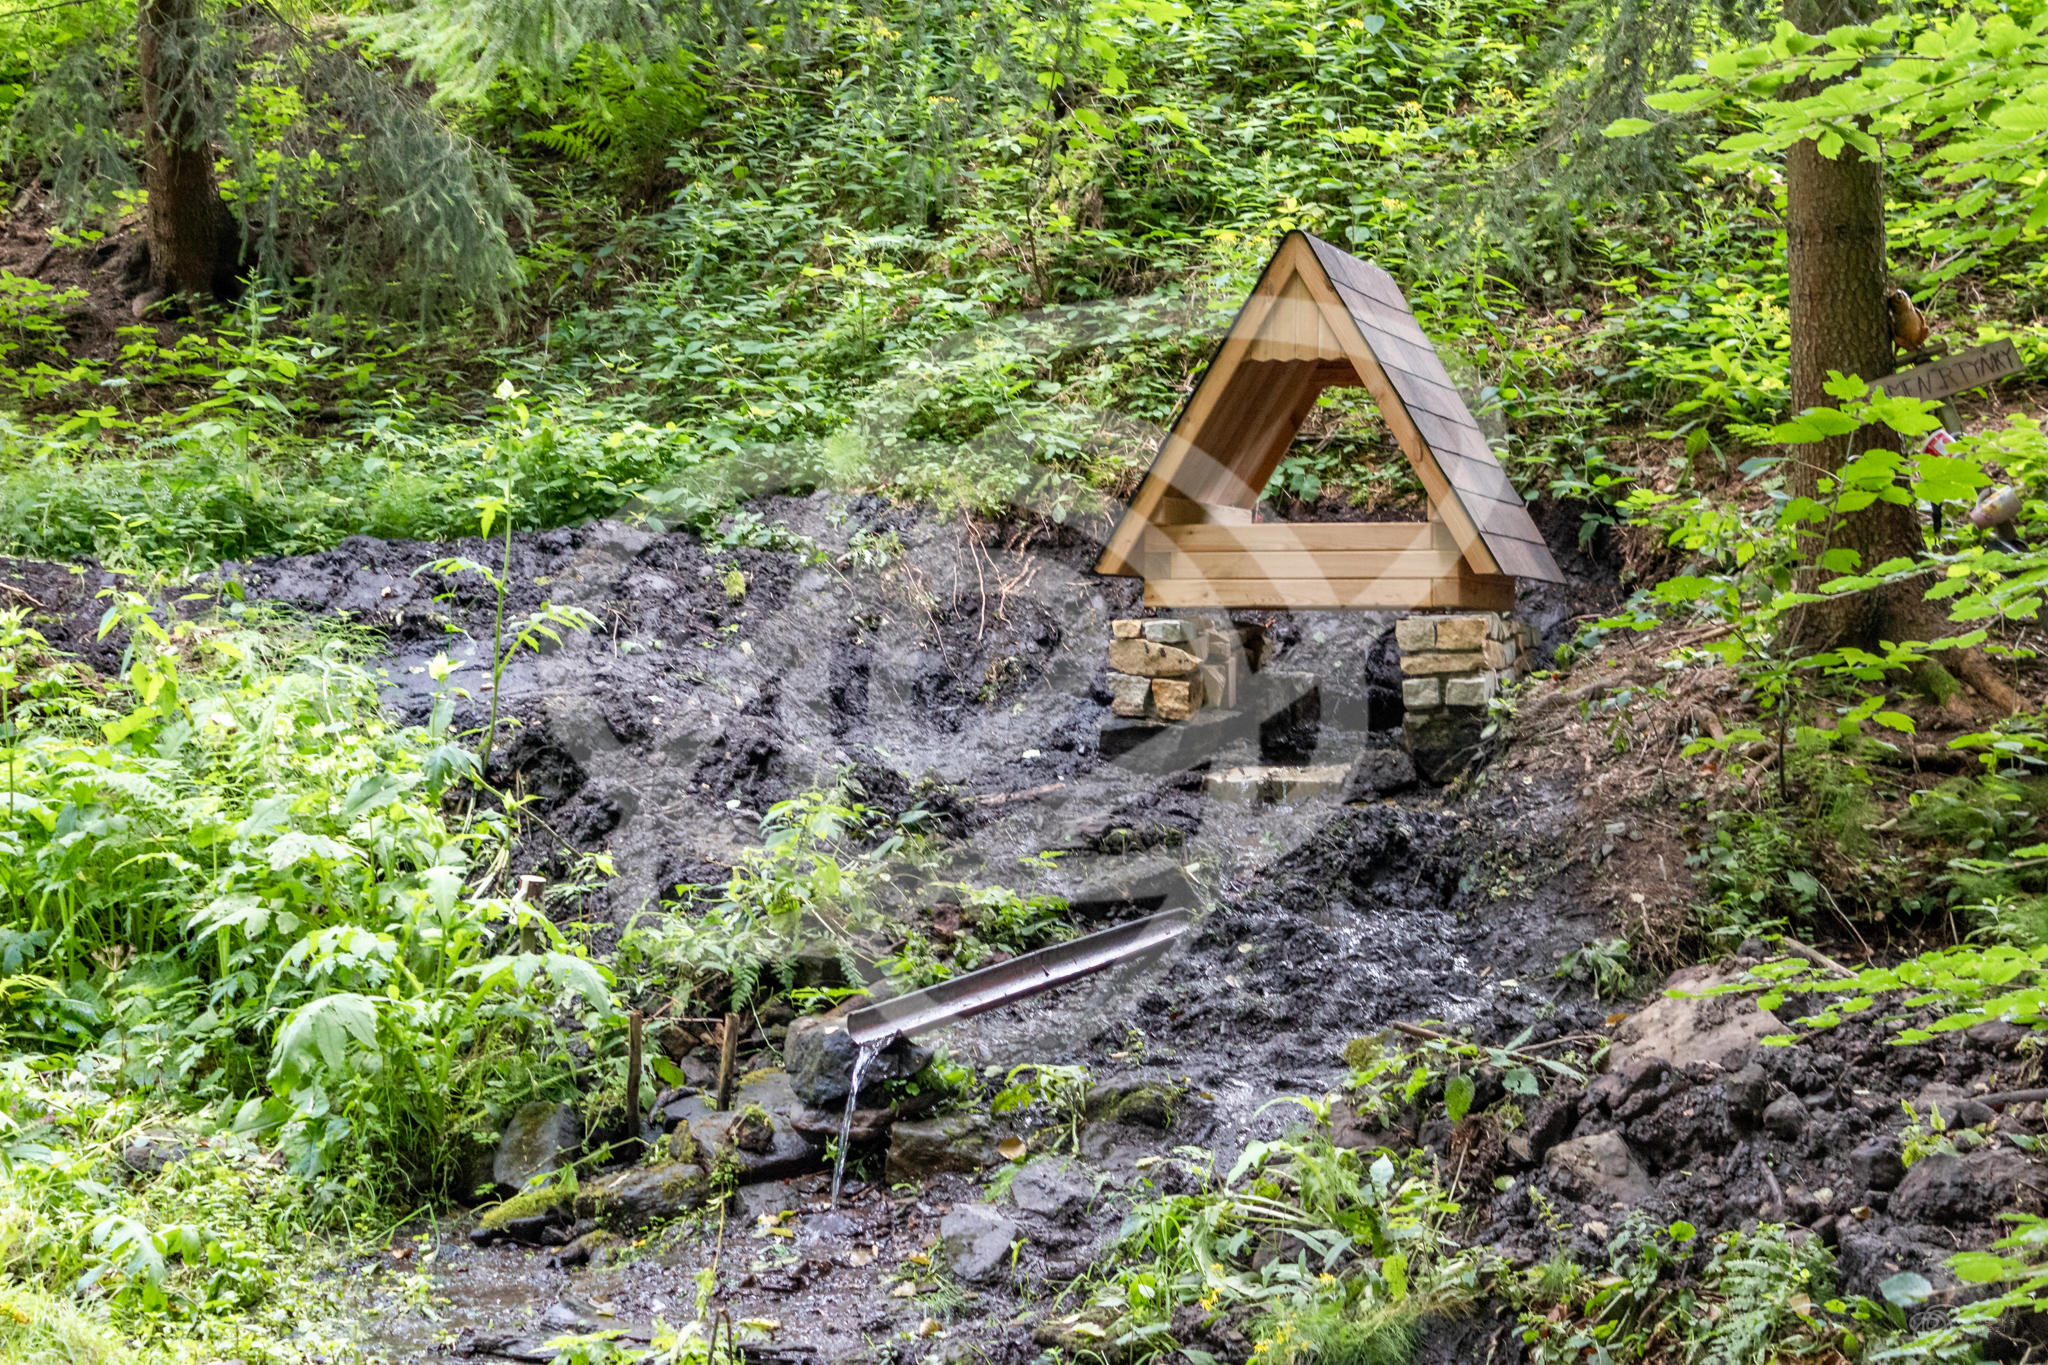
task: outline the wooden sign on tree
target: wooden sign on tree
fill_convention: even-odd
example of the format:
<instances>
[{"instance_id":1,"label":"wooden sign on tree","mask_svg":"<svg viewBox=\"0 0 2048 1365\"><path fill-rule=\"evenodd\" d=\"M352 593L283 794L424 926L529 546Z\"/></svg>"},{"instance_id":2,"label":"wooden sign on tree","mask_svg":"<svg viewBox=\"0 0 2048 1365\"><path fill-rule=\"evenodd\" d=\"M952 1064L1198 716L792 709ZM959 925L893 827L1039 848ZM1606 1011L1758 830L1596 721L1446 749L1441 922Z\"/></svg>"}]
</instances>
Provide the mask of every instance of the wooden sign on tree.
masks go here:
<instances>
[{"instance_id":1,"label":"wooden sign on tree","mask_svg":"<svg viewBox=\"0 0 2048 1365\"><path fill-rule=\"evenodd\" d=\"M1563 582L1554 559L1390 274L1298 230L1283 240L1187 402L1096 566L1097 573L1144 577L1147 605L1171 608L1513 609L1517 578ZM1361 386L1371 395L1428 496L1429 520L1410 523L1254 523L1257 500L1324 389Z\"/></svg>"}]
</instances>

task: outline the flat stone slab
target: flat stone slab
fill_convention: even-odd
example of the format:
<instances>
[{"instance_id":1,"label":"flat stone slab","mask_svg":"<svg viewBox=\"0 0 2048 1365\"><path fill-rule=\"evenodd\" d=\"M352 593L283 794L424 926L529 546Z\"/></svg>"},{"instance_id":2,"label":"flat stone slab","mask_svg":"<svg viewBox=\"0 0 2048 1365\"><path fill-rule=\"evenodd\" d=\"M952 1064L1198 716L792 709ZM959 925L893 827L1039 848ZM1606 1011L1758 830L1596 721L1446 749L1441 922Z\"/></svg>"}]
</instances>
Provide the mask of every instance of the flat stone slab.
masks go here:
<instances>
[{"instance_id":1,"label":"flat stone slab","mask_svg":"<svg viewBox=\"0 0 2048 1365\"><path fill-rule=\"evenodd\" d=\"M1609 1070L1618 1070L1633 1060L1655 1058L1680 1069L1699 1061L1711 1062L1727 1070L1736 1070L1749 1060L1762 1038L1787 1032L1779 1019L1758 1006L1756 995L1747 994L1705 995L1710 989L1736 981L1741 973L1705 965L1683 968L1668 978L1659 997L1618 1025L1608 1060Z\"/></svg>"},{"instance_id":2,"label":"flat stone slab","mask_svg":"<svg viewBox=\"0 0 2048 1365\"><path fill-rule=\"evenodd\" d=\"M1334 796L1341 790L1350 771L1348 764L1302 766L1250 765L1205 775L1205 789L1209 795L1250 805L1291 803L1316 797Z\"/></svg>"}]
</instances>

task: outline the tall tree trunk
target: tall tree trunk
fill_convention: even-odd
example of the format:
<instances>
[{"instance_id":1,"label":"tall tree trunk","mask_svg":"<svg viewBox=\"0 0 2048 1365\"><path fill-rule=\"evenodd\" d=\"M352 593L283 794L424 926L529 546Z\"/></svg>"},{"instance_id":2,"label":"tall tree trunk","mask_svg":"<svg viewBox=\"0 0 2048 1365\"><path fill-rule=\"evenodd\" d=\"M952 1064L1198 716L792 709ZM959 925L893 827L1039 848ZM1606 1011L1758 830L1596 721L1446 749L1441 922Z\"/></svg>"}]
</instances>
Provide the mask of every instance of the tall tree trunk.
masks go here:
<instances>
[{"instance_id":1,"label":"tall tree trunk","mask_svg":"<svg viewBox=\"0 0 2048 1365\"><path fill-rule=\"evenodd\" d=\"M198 0L142 0L139 17L139 60L144 118L145 182L148 205L151 288L146 300L202 291L225 299L236 293L240 230L235 217L221 198L212 167L212 151L205 138L196 109L204 93L195 61L199 36Z\"/></svg>"},{"instance_id":2,"label":"tall tree trunk","mask_svg":"<svg viewBox=\"0 0 2048 1365\"><path fill-rule=\"evenodd\" d=\"M1803 140L1787 152L1787 263L1790 289L1791 397L1794 411L1835 404L1824 388L1832 371L1873 381L1893 372L1894 353L1886 296L1889 284L1882 165L1845 146L1834 159L1822 156L1814 140ZM1925 601L1925 582L1911 581L1808 606L1794 625L1800 643L1818 650L1847 644L1875 651L1883 640L1928 640L1950 632L1941 613ZM1923 536L1914 505L1879 501L1846 517L1828 536L1808 536L1805 587L1824 576L1813 562L1824 549L1848 548L1857 552L1862 569L1925 550ZM1869 427L1819 445L1798 447L1788 480L1793 494L1821 498L1820 480L1868 449L1894 446L1894 434L1881 427ZM1867 0L1786 0L1785 17L1809 34L1866 20ZM2017 709L2018 699L1977 650L1948 655L1949 661L1975 690L2003 708Z\"/></svg>"}]
</instances>

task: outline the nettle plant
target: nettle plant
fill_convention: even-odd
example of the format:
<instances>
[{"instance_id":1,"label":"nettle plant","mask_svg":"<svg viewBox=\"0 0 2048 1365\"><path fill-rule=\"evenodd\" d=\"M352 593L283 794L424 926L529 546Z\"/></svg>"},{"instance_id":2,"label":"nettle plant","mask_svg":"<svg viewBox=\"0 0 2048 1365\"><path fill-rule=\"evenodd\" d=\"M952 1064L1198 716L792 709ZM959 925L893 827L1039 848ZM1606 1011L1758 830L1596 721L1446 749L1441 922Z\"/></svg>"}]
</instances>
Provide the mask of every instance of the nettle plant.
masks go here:
<instances>
[{"instance_id":1,"label":"nettle plant","mask_svg":"<svg viewBox=\"0 0 2048 1365\"><path fill-rule=\"evenodd\" d=\"M1789 463L1875 424L1910 440L1937 429L1930 402L1891 395L1837 372L1826 387L1840 407L1811 409L1759 435L1783 450L1754 457L1739 467L1746 483L1734 497L1713 492L1667 493L1638 487L1622 504L1633 524L1655 528L1691 557L1686 571L1662 581L1600 627L1644 630L1676 621L1709 628L1708 637L1681 652L1735 668L1757 701L1764 724L1731 728L1724 736L1698 738L1686 750L1688 757L1716 750L1732 763L1748 745L1771 740L1776 756L1792 750L1819 752L1864 735L1870 726L1911 736L1915 725L1882 684L1899 674L1929 676L1940 652L1986 645L1985 622L2034 619L2048 575L2048 552L1996 548L1956 517L1917 554L1865 565L1858 551L1836 543L1847 518L1878 502L1968 506L1991 481L1984 462L2039 462L2043 444L2038 428L2022 421L1992 435L1950 444L1947 455L1873 447L1818 479L1819 497L1793 496L1786 488ZM1811 650L1800 643L1801 612L1849 595L1921 586L1927 601L1946 603L1948 619L1965 628L1937 639L1884 641L1880 653L1850 645ZM2025 725L2004 724L1953 741L1954 747L1983 749L1990 765L2048 749ZM1831 729L1807 722L1824 707L1835 712Z\"/></svg>"}]
</instances>

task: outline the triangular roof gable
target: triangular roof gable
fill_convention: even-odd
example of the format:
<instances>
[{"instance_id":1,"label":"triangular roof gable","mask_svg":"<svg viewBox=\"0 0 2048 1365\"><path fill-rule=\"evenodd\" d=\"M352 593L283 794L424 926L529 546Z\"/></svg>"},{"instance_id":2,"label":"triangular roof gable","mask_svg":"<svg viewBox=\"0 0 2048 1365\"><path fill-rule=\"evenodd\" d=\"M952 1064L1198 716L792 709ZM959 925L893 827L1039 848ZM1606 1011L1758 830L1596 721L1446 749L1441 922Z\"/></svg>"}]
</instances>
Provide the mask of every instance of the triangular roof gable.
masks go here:
<instances>
[{"instance_id":1,"label":"triangular roof gable","mask_svg":"<svg viewBox=\"0 0 2048 1365\"><path fill-rule=\"evenodd\" d=\"M1394 281L1386 272L1304 232L1286 235L1181 412L1096 566L1097 573L1135 575L1143 531L1169 497L1202 504L1252 508L1324 386L1363 386L1369 391L1472 572L1562 582L1562 573Z\"/></svg>"}]
</instances>

